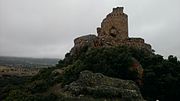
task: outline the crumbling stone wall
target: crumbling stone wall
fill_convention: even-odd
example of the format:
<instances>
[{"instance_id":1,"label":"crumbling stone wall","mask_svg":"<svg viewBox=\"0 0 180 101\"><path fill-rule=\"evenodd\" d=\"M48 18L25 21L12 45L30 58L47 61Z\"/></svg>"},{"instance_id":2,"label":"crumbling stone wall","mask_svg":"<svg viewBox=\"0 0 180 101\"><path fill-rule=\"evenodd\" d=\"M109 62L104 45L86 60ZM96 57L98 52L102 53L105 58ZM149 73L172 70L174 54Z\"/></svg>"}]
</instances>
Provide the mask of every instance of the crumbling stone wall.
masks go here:
<instances>
[{"instance_id":1,"label":"crumbling stone wall","mask_svg":"<svg viewBox=\"0 0 180 101\"><path fill-rule=\"evenodd\" d=\"M139 38L129 38L128 35L128 16L123 11L123 7L116 7L118 8L113 8L113 11L109 14L106 17L102 22L101 25L101 27L98 27L97 30L98 36L94 35L88 35L79 37L74 40L74 46L71 50L71 55L75 54L79 54L81 48L82 49L84 47L102 47L119 46L126 46L138 48L144 49L148 51L152 52L152 49L150 44L146 44L144 40L145 39Z\"/></svg>"},{"instance_id":2,"label":"crumbling stone wall","mask_svg":"<svg viewBox=\"0 0 180 101\"><path fill-rule=\"evenodd\" d=\"M99 37L104 40L108 41L113 40L123 40L128 38L128 16L124 13L123 12L123 7L116 7L118 8L114 8L112 12L106 16L106 18L102 21L101 25L102 26L97 29L98 37Z\"/></svg>"},{"instance_id":3,"label":"crumbling stone wall","mask_svg":"<svg viewBox=\"0 0 180 101\"><path fill-rule=\"evenodd\" d=\"M143 38L129 38L128 35L128 16L123 11L123 7L116 7L118 8L113 8L113 11L109 14L106 17L102 22L101 25L101 27L98 27L97 30L98 36L102 43L104 43L105 46L120 46L124 45L132 47L140 48L145 49L152 52L151 45L145 43Z\"/></svg>"}]
</instances>

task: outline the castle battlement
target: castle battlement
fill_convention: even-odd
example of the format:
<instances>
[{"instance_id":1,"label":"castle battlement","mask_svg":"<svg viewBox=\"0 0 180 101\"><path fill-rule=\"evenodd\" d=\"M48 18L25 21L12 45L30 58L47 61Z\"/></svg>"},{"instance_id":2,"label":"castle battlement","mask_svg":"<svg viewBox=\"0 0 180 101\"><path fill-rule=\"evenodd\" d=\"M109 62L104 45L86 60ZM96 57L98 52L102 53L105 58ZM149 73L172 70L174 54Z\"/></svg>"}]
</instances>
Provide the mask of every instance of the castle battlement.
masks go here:
<instances>
[{"instance_id":1,"label":"castle battlement","mask_svg":"<svg viewBox=\"0 0 180 101\"><path fill-rule=\"evenodd\" d=\"M113 12L122 12L123 14L123 11L124 7L116 7L118 8L113 8Z\"/></svg>"},{"instance_id":2,"label":"castle battlement","mask_svg":"<svg viewBox=\"0 0 180 101\"><path fill-rule=\"evenodd\" d=\"M118 8L113 8L113 11L109 14L105 17L107 18L112 17L119 17L119 16L127 18L128 17L123 11L124 8L122 7L116 7Z\"/></svg>"}]
</instances>

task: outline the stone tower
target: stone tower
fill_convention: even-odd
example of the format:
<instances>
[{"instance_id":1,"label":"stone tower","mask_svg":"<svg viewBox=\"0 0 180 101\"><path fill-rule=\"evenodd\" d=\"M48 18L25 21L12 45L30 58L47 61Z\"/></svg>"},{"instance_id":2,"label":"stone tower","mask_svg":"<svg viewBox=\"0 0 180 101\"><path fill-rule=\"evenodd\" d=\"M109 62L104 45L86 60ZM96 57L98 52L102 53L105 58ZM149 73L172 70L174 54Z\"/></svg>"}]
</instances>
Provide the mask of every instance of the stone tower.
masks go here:
<instances>
[{"instance_id":1,"label":"stone tower","mask_svg":"<svg viewBox=\"0 0 180 101\"><path fill-rule=\"evenodd\" d=\"M105 19L104 18L101 24L101 27L98 27L97 30L98 36L94 35L87 35L76 38L74 41L75 46L72 49L70 53L72 54L76 54L80 53L81 48L84 47L94 47L92 48L103 47L119 46L123 46L132 47L145 50L148 52L152 52L152 49L150 44L145 43L144 39L143 38L129 37L128 34L128 16L123 11L123 7L115 7L117 8L113 8L113 11L107 15Z\"/></svg>"},{"instance_id":2,"label":"stone tower","mask_svg":"<svg viewBox=\"0 0 180 101\"><path fill-rule=\"evenodd\" d=\"M123 7L116 7L118 8L113 8L113 10L110 14L109 13L106 17L102 22L100 27L97 28L98 37L104 41L111 43L116 43L128 39L128 18L127 13L126 15L123 11Z\"/></svg>"}]
</instances>

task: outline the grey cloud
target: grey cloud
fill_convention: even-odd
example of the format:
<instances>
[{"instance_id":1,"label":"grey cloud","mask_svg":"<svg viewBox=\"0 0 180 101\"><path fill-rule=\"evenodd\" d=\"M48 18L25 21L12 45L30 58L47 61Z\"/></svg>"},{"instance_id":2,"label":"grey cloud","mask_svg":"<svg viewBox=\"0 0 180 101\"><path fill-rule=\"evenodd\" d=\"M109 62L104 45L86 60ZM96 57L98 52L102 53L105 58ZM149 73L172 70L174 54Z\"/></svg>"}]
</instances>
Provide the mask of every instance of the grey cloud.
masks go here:
<instances>
[{"instance_id":1,"label":"grey cloud","mask_svg":"<svg viewBox=\"0 0 180 101\"><path fill-rule=\"evenodd\" d=\"M180 11L179 13L180 5L180 0L135 0L131 1L115 0L116 1L108 0L0 0L0 55L22 56L35 57L57 57L62 58L66 52L68 52L73 45L73 39L81 35L85 35L91 33L96 34L96 27L100 26L100 24L104 17L111 11L113 7L120 6L125 6L125 11L129 16L129 35L134 36L143 37L146 41L146 42L151 44L157 53L164 55L166 57L171 54L175 55L180 57L180 44L179 37L180 29L178 28L180 25Z\"/></svg>"}]
</instances>

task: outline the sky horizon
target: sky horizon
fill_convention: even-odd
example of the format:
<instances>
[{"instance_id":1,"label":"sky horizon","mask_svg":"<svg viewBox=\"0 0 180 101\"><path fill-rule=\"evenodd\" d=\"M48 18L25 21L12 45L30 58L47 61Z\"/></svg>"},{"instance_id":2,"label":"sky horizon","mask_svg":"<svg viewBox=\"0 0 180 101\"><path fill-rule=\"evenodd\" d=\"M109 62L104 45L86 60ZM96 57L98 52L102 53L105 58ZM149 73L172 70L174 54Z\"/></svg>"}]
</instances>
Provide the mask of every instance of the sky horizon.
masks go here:
<instances>
[{"instance_id":1,"label":"sky horizon","mask_svg":"<svg viewBox=\"0 0 180 101\"><path fill-rule=\"evenodd\" d=\"M157 54L159 54L167 58L167 56L172 55L177 56L180 60L180 42L179 38L180 30L179 28L180 24L180 0L137 0L126 2L128 1L118 0L78 0L74 1L70 0L29 0L0 0L0 56L14 56L23 57L46 58L63 58L66 53L70 51L74 44L73 41L76 38L83 35L93 34L97 35L96 28L99 27L103 19L111 12L113 8L118 7L124 7L124 12L128 15L129 33L129 37L140 37L144 39L146 43L150 44Z\"/></svg>"}]
</instances>

